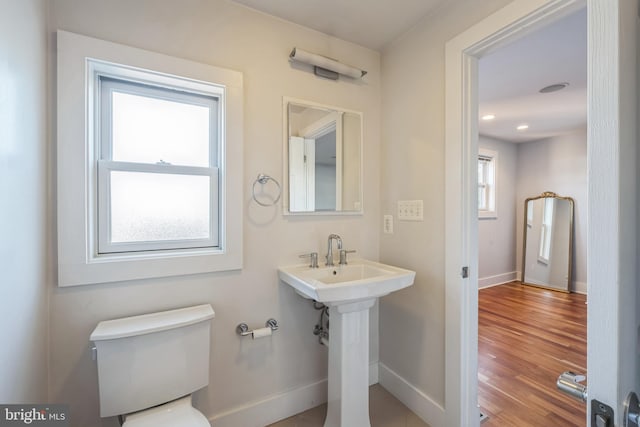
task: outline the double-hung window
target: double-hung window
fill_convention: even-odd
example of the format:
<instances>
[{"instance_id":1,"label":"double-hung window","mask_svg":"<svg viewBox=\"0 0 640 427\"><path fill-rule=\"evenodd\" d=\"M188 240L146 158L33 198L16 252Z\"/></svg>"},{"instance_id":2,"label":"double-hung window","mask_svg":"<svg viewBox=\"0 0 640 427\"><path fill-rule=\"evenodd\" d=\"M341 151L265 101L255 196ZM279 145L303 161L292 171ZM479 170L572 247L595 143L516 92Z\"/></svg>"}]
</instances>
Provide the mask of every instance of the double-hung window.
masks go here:
<instances>
[{"instance_id":1,"label":"double-hung window","mask_svg":"<svg viewBox=\"0 0 640 427\"><path fill-rule=\"evenodd\" d=\"M62 31L57 32L57 136L58 286L70 286L236 270L242 267L242 223L243 219L242 162L242 73Z\"/></svg>"},{"instance_id":2,"label":"double-hung window","mask_svg":"<svg viewBox=\"0 0 640 427\"><path fill-rule=\"evenodd\" d=\"M478 158L478 212L480 218L497 218L496 197L497 163L498 153L493 151L481 149Z\"/></svg>"},{"instance_id":3,"label":"double-hung window","mask_svg":"<svg viewBox=\"0 0 640 427\"><path fill-rule=\"evenodd\" d=\"M210 247L219 247L218 130L220 97L213 88L209 93L199 93L107 76L98 71L95 75L98 93L96 116L99 120L99 149L97 189L98 203L98 250L99 254Z\"/></svg>"}]
</instances>

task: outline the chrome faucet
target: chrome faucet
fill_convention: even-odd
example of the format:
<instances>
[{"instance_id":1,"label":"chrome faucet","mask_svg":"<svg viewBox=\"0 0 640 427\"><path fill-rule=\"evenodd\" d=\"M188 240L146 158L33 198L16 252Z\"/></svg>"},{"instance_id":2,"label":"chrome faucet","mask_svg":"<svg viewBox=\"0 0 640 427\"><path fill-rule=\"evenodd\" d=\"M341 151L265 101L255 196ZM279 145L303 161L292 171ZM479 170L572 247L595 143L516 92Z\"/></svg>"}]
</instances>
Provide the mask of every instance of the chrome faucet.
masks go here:
<instances>
[{"instance_id":1,"label":"chrome faucet","mask_svg":"<svg viewBox=\"0 0 640 427\"><path fill-rule=\"evenodd\" d=\"M332 247L332 240L336 239L337 243L337 249L340 250L342 249L342 241L340 236L335 234L330 234L328 237L328 249L326 257L326 266L334 266Z\"/></svg>"}]
</instances>

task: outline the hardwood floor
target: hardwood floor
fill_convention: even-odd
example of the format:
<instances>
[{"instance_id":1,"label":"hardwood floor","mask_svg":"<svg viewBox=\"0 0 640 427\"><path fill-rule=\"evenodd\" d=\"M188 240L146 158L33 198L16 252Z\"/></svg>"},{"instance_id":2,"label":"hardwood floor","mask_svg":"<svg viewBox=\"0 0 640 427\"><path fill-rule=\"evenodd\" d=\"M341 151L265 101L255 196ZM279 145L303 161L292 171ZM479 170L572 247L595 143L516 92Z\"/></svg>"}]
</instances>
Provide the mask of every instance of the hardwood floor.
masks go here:
<instances>
[{"instance_id":1,"label":"hardwood floor","mask_svg":"<svg viewBox=\"0 0 640 427\"><path fill-rule=\"evenodd\" d=\"M586 295L568 294L521 285L518 281L507 284L479 290L479 394L480 410L489 418L482 423L482 427L559 427L585 427L586 405L557 391L555 383L559 373L569 370L586 374Z\"/></svg>"}]
</instances>

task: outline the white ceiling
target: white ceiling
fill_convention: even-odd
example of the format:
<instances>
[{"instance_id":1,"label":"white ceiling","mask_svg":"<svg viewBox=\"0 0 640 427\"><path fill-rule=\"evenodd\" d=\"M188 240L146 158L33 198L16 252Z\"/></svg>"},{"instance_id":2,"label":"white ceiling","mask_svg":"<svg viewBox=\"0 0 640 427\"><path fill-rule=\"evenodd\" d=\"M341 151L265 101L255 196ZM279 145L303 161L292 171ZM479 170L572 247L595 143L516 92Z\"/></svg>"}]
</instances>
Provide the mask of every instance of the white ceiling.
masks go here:
<instances>
[{"instance_id":1,"label":"white ceiling","mask_svg":"<svg viewBox=\"0 0 640 427\"><path fill-rule=\"evenodd\" d=\"M479 79L480 115L495 114L496 119L489 121L480 121L479 129L481 134L513 142L531 141L565 133L586 125L587 119L587 99L586 95L587 81L587 21L586 10L582 10L522 38L480 59L479 64ZM569 86L561 91L545 94L538 91L545 86L568 81ZM530 127L525 131L517 131L516 126L527 123Z\"/></svg>"},{"instance_id":2,"label":"white ceiling","mask_svg":"<svg viewBox=\"0 0 640 427\"><path fill-rule=\"evenodd\" d=\"M480 115L491 113L497 116L492 122L480 122L479 133L508 141L521 142L540 139L568 132L586 124L586 11L582 10L524 37L484 57L479 61L480 81ZM254 9L378 51L416 24L422 18L448 0L232 0L237 3ZM562 91L548 94L537 93L542 87L561 82L568 82L569 86ZM529 124L529 130L516 132L515 127L524 123ZM297 43L292 39L292 47Z\"/></svg>"}]
</instances>

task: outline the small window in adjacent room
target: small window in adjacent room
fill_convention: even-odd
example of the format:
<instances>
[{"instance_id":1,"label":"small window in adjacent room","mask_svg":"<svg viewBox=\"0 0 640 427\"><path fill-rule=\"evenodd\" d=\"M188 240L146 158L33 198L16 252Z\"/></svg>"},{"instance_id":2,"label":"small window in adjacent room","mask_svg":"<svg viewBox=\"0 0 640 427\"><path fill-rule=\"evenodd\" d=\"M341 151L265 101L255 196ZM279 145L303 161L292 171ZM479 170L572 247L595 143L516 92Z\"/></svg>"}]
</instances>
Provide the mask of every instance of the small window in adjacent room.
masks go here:
<instances>
[{"instance_id":1,"label":"small window in adjacent room","mask_svg":"<svg viewBox=\"0 0 640 427\"><path fill-rule=\"evenodd\" d=\"M497 218L496 187L497 189L497 169L498 153L493 151L480 149L478 161L478 212L479 218Z\"/></svg>"},{"instance_id":2,"label":"small window in adjacent room","mask_svg":"<svg viewBox=\"0 0 640 427\"><path fill-rule=\"evenodd\" d=\"M237 72L66 32L57 31L57 129L58 286L70 286L233 270L242 268L242 75Z\"/></svg>"}]
</instances>

